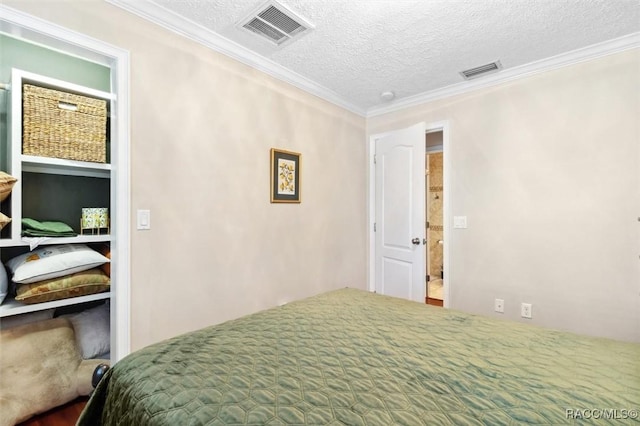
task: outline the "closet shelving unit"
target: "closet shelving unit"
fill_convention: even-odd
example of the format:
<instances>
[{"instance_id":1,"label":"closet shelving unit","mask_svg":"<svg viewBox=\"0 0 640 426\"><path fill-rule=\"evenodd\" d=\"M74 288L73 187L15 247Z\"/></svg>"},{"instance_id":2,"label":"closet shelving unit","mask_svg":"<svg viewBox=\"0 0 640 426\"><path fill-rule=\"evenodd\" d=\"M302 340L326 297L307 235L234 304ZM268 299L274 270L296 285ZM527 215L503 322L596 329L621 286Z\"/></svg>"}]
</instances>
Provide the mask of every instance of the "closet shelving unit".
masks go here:
<instances>
[{"instance_id":1,"label":"closet shelving unit","mask_svg":"<svg viewBox=\"0 0 640 426\"><path fill-rule=\"evenodd\" d=\"M104 163L97 163L27 155L22 155L22 87L24 83L100 99L107 101L108 111L115 98L113 94L17 69L12 69L10 88L8 155L8 173L18 178L10 197L10 215L12 219L9 238L0 238L0 250L3 248L29 246L29 241L21 237L21 222L23 215L23 199L32 195L23 192L23 171L48 175L58 175L106 179L112 181L112 164ZM0 306L0 318L14 315L110 298L111 292L96 294L34 304L23 304L10 298L6 299ZM111 235L79 235L75 237L50 238L38 245L80 243L111 242ZM110 204L109 212L115 211ZM80 205L76 208L88 207ZM112 277L112 286L115 284Z\"/></svg>"}]
</instances>

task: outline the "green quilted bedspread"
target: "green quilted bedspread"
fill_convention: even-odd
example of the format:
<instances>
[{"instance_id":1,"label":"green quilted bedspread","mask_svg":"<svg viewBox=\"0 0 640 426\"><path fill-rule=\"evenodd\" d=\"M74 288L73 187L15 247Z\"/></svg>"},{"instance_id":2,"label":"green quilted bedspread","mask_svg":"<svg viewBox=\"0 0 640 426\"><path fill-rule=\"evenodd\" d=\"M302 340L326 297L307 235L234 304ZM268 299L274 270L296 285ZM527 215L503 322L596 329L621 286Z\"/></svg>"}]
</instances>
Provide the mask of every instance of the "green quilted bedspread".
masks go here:
<instances>
[{"instance_id":1,"label":"green quilted bedspread","mask_svg":"<svg viewBox=\"0 0 640 426\"><path fill-rule=\"evenodd\" d=\"M593 424L639 424L634 415L640 407L640 345L588 337L448 310L352 289L342 289L186 334L139 350L114 365L96 389L80 419L78 425L220 425L225 424L442 425Z\"/></svg>"}]
</instances>

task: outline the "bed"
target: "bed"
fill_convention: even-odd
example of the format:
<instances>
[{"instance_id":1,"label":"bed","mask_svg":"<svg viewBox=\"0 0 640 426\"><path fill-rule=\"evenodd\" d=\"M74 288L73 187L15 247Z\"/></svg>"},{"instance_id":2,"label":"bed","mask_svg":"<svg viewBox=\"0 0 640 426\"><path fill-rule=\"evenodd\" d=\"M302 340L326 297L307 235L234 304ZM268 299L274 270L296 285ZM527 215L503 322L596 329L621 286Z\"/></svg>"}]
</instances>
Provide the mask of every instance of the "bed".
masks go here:
<instances>
[{"instance_id":1,"label":"bed","mask_svg":"<svg viewBox=\"0 0 640 426\"><path fill-rule=\"evenodd\" d=\"M572 424L578 419L596 415L631 419L640 404L640 345L588 337L507 321L468 314L353 289L341 289L172 338L136 351L114 365L98 385L77 423L81 426L112 425L324 424L339 425L455 425Z\"/></svg>"}]
</instances>

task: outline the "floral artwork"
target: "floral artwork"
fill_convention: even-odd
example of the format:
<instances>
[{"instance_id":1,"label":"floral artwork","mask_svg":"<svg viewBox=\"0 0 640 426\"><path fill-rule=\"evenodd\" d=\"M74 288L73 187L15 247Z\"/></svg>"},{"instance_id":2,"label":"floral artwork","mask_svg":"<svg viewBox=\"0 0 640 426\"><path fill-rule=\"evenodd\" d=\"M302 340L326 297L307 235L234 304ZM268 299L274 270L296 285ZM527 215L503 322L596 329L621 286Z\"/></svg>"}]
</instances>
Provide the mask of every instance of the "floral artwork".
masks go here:
<instances>
[{"instance_id":1,"label":"floral artwork","mask_svg":"<svg viewBox=\"0 0 640 426\"><path fill-rule=\"evenodd\" d=\"M289 160L283 159L279 159L278 162L279 175L278 176L278 194L286 194L295 195L295 162Z\"/></svg>"},{"instance_id":2,"label":"floral artwork","mask_svg":"<svg viewBox=\"0 0 640 426\"><path fill-rule=\"evenodd\" d=\"M301 154L293 152L275 149L271 149L271 203L300 203L300 164Z\"/></svg>"}]
</instances>

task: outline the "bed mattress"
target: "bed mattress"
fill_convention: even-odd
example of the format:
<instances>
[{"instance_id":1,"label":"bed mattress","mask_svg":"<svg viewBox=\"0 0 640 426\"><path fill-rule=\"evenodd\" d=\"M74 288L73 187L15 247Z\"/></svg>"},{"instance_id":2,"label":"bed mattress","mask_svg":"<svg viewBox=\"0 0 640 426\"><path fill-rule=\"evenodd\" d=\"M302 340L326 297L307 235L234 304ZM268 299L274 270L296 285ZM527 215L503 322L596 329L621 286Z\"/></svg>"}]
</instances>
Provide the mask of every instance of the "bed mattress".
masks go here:
<instances>
[{"instance_id":1,"label":"bed mattress","mask_svg":"<svg viewBox=\"0 0 640 426\"><path fill-rule=\"evenodd\" d=\"M79 421L78 425L216 425L221 424L444 425L572 424L577 416L593 413L583 410L618 410L618 416L631 417L640 403L640 345L582 336L528 325L468 314L353 289L342 289L182 335L137 351L115 364L97 387Z\"/></svg>"}]
</instances>

